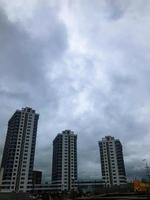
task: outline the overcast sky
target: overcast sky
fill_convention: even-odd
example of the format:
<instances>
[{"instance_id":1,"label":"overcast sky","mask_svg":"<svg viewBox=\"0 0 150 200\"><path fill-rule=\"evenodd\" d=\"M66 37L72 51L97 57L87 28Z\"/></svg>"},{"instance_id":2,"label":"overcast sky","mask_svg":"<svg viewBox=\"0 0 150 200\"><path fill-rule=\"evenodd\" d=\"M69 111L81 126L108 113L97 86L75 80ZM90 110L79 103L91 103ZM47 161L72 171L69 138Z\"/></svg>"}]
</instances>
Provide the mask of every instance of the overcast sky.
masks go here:
<instances>
[{"instance_id":1,"label":"overcast sky","mask_svg":"<svg viewBox=\"0 0 150 200\"><path fill-rule=\"evenodd\" d=\"M0 111L0 154L2 154L7 128L7 122L15 110L27 106L34 108L40 114L37 139L35 164L35 168L43 171L45 180L49 180L51 173L51 168L52 142L56 135L63 130L68 129L75 131L78 135L78 169L80 178L101 178L100 162L98 145L98 141L106 135L111 135L120 139L123 145L126 170L128 177L138 177L145 173L143 158L150 162L150 0L51 0L0 0Z\"/></svg>"}]
</instances>

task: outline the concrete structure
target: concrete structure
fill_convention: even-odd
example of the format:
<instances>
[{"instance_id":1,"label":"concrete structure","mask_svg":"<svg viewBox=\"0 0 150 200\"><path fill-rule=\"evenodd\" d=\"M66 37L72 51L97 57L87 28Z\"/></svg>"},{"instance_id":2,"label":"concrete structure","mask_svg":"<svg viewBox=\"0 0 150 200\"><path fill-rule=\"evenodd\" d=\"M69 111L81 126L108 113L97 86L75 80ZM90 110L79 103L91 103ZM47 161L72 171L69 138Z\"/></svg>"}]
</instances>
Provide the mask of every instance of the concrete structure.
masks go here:
<instances>
[{"instance_id":1,"label":"concrete structure","mask_svg":"<svg viewBox=\"0 0 150 200\"><path fill-rule=\"evenodd\" d=\"M42 172L40 171L35 171L34 169L33 174L33 184L41 184L42 180Z\"/></svg>"},{"instance_id":2,"label":"concrete structure","mask_svg":"<svg viewBox=\"0 0 150 200\"><path fill-rule=\"evenodd\" d=\"M121 142L113 137L109 136L105 136L107 137L101 139L103 140L99 142L100 155L101 161L101 166L102 176L105 183L107 187L112 186L126 184L126 177L125 168L124 164L122 147Z\"/></svg>"},{"instance_id":3,"label":"concrete structure","mask_svg":"<svg viewBox=\"0 0 150 200\"><path fill-rule=\"evenodd\" d=\"M62 191L66 191L75 190L77 187L77 135L73 132L70 130L66 130L61 133L57 135L53 142L53 155L52 174L52 183L53 185L58 187L61 188Z\"/></svg>"},{"instance_id":4,"label":"concrete structure","mask_svg":"<svg viewBox=\"0 0 150 200\"><path fill-rule=\"evenodd\" d=\"M8 127L5 145L4 148L1 166L1 176L0 174L1 180L1 190L5 192L17 191L22 191L24 192L28 190L28 187L31 187L32 183L32 174L34 162L35 146L36 142L37 128L38 120L39 116L35 111L30 108L26 107L21 110L17 110L10 119L8 123Z\"/></svg>"}]
</instances>

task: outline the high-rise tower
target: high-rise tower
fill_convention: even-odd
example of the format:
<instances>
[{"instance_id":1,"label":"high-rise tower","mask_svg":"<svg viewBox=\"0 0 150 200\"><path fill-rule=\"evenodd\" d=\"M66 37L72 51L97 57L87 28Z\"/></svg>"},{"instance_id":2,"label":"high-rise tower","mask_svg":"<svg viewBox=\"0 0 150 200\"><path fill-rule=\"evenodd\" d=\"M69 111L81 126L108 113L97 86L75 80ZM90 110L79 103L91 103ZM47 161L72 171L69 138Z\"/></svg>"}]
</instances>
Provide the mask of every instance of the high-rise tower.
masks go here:
<instances>
[{"instance_id":1,"label":"high-rise tower","mask_svg":"<svg viewBox=\"0 0 150 200\"><path fill-rule=\"evenodd\" d=\"M75 190L77 186L77 135L73 134L75 133L69 130L66 130L61 133L57 135L53 142L53 156L52 175L52 184L61 189L66 191Z\"/></svg>"},{"instance_id":2,"label":"high-rise tower","mask_svg":"<svg viewBox=\"0 0 150 200\"><path fill-rule=\"evenodd\" d=\"M26 107L21 110L17 110L10 119L8 123L8 127L6 139L3 154L1 166L1 175L0 173L1 181L1 187L2 191L23 191L25 192L28 188L32 186L32 174L34 162L35 147L36 141L37 128L39 115L31 108Z\"/></svg>"},{"instance_id":3,"label":"high-rise tower","mask_svg":"<svg viewBox=\"0 0 150 200\"><path fill-rule=\"evenodd\" d=\"M103 140L99 142L100 154L101 162L101 166L102 176L106 186L110 186L126 184L126 176L124 163L122 147L121 142L113 137L109 136L105 136L107 137L101 139Z\"/></svg>"}]
</instances>

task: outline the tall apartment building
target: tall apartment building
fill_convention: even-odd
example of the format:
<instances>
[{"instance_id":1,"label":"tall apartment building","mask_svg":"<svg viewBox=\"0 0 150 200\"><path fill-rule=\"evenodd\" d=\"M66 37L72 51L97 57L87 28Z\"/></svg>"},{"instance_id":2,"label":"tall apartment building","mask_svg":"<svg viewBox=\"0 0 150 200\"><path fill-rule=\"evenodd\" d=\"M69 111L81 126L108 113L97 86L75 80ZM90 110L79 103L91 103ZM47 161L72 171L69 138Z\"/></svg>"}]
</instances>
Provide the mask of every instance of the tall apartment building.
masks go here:
<instances>
[{"instance_id":1,"label":"tall apartment building","mask_svg":"<svg viewBox=\"0 0 150 200\"><path fill-rule=\"evenodd\" d=\"M8 126L6 139L3 154L1 166L0 176L1 188L2 191L7 191L9 192L14 191L18 192L19 191L23 191L25 192L32 184L32 174L34 162L35 146L36 142L37 128L39 115L31 108L26 107L21 110L17 110L10 119L8 123Z\"/></svg>"},{"instance_id":2,"label":"tall apartment building","mask_svg":"<svg viewBox=\"0 0 150 200\"><path fill-rule=\"evenodd\" d=\"M101 139L103 140L99 142L100 155L101 161L101 165L102 177L104 181L106 186L111 187L109 186L119 185L117 186L121 185L126 184L126 175L123 156L122 146L121 142L113 137L109 136L105 136L107 137Z\"/></svg>"},{"instance_id":3,"label":"tall apartment building","mask_svg":"<svg viewBox=\"0 0 150 200\"><path fill-rule=\"evenodd\" d=\"M73 132L70 130L66 130L59 134L57 135L53 142L53 154L52 173L52 183L55 187L59 187L61 189L59 190L66 191L75 190L77 186L77 135Z\"/></svg>"}]
</instances>

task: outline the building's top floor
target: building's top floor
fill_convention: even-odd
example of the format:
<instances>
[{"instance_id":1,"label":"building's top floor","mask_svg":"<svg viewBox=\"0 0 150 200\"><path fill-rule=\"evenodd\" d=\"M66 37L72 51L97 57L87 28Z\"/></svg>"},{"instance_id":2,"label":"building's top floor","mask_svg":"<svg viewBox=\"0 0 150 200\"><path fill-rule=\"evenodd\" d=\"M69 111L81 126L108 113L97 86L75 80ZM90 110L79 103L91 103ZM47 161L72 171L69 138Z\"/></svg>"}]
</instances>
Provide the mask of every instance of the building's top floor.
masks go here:
<instances>
[{"instance_id":1,"label":"building's top floor","mask_svg":"<svg viewBox=\"0 0 150 200\"><path fill-rule=\"evenodd\" d=\"M122 145L119 139L115 139L114 137L110 136L104 136L106 137L102 138L102 140L98 142L100 146L101 145L104 144L105 146L106 143L110 145L112 145L112 143L115 143L115 146L119 148L122 148Z\"/></svg>"},{"instance_id":2,"label":"building's top floor","mask_svg":"<svg viewBox=\"0 0 150 200\"><path fill-rule=\"evenodd\" d=\"M62 130L62 134L69 135L77 135L73 132L75 131L68 130L64 130L63 132Z\"/></svg>"},{"instance_id":3,"label":"building's top floor","mask_svg":"<svg viewBox=\"0 0 150 200\"><path fill-rule=\"evenodd\" d=\"M31 107L24 107L26 108L22 108L22 112L33 113L35 113L35 109L34 111Z\"/></svg>"},{"instance_id":4,"label":"building's top floor","mask_svg":"<svg viewBox=\"0 0 150 200\"><path fill-rule=\"evenodd\" d=\"M102 138L102 141L114 141L116 139L114 137L110 136L104 136L106 137Z\"/></svg>"},{"instance_id":5,"label":"building's top floor","mask_svg":"<svg viewBox=\"0 0 150 200\"><path fill-rule=\"evenodd\" d=\"M30 107L26 107L24 108L20 109L22 110L18 109L17 108L16 112L20 112L31 113L35 113L36 111Z\"/></svg>"},{"instance_id":6,"label":"building's top floor","mask_svg":"<svg viewBox=\"0 0 150 200\"><path fill-rule=\"evenodd\" d=\"M74 133L74 131L69 130L66 130L62 131L62 133L58 133L59 137L61 134L61 136L66 135L66 136L73 135L71 136L76 136L78 135Z\"/></svg>"},{"instance_id":7,"label":"building's top floor","mask_svg":"<svg viewBox=\"0 0 150 200\"><path fill-rule=\"evenodd\" d=\"M77 133L76 135L73 131L69 130L66 130L62 131L62 133L58 133L54 140L52 141L54 142L59 140L60 141L61 141L63 137L67 137L65 138L72 137L70 138L74 137L72 138L77 138Z\"/></svg>"},{"instance_id":8,"label":"building's top floor","mask_svg":"<svg viewBox=\"0 0 150 200\"><path fill-rule=\"evenodd\" d=\"M39 174L37 175L41 174L42 176L42 171L37 170L33 170L34 175L35 174Z\"/></svg>"},{"instance_id":9,"label":"building's top floor","mask_svg":"<svg viewBox=\"0 0 150 200\"><path fill-rule=\"evenodd\" d=\"M120 140L118 139L113 138L115 137L109 136L105 136L104 139L103 137L101 141L99 141L99 145L101 143L107 143L105 142L109 143L110 141L110 143L114 141L115 143L117 143L115 142L120 143Z\"/></svg>"},{"instance_id":10,"label":"building's top floor","mask_svg":"<svg viewBox=\"0 0 150 200\"><path fill-rule=\"evenodd\" d=\"M39 116L38 112L37 114L36 111L29 107L25 107L25 108L20 109L22 110L17 109L11 117L8 122L13 122L15 120L20 119L21 115L22 114L26 114L26 113L30 115L36 115L38 118Z\"/></svg>"},{"instance_id":11,"label":"building's top floor","mask_svg":"<svg viewBox=\"0 0 150 200\"><path fill-rule=\"evenodd\" d=\"M103 137L101 141L104 142L108 142L111 141L109 142L114 141L119 141L117 142L121 141L119 139L115 139L115 137L111 136L105 136L104 139Z\"/></svg>"}]
</instances>

